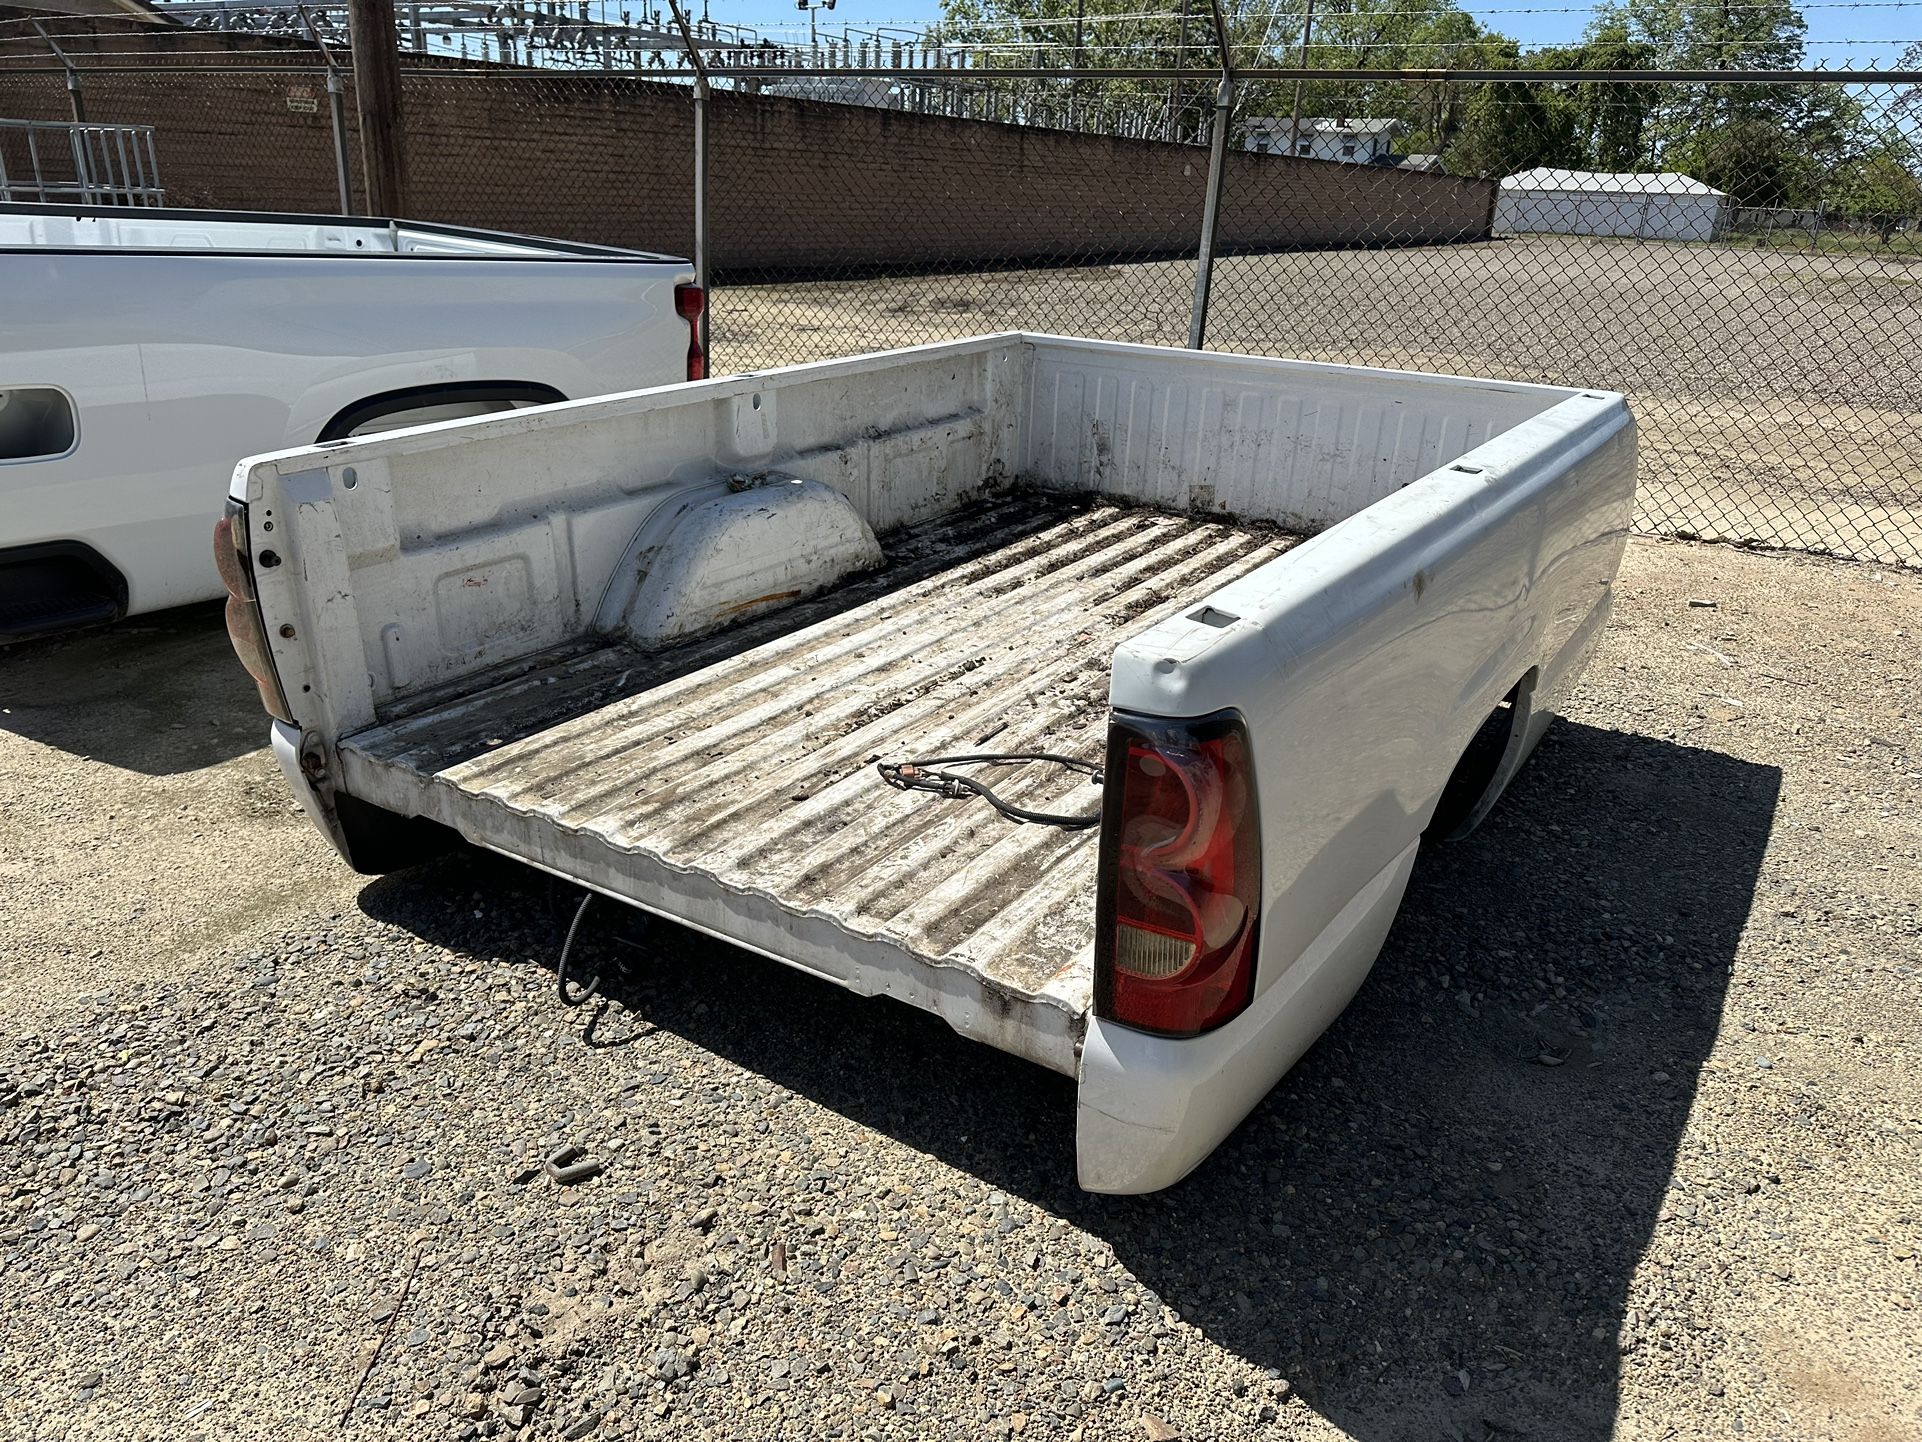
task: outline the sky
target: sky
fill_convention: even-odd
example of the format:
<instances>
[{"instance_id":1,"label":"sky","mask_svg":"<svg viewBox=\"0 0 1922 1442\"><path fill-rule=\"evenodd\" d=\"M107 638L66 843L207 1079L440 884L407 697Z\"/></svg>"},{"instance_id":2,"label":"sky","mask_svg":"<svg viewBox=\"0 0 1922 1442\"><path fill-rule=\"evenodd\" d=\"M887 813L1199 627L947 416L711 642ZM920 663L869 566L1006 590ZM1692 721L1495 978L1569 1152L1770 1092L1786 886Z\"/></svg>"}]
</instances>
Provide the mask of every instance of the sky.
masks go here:
<instances>
[{"instance_id":1,"label":"sky","mask_svg":"<svg viewBox=\"0 0 1922 1442\"><path fill-rule=\"evenodd\" d=\"M1922 0L1908 0L1904 3L1810 0L1802 6L1808 23L1807 62L1830 67L1892 65L1906 44L1922 38ZM1591 14L1572 0L1496 0L1495 5L1464 5L1484 23L1530 46L1560 43L1579 38ZM821 11L816 18L825 30L838 34L845 23L864 28L889 25L918 28L941 15L939 0L838 0L834 12ZM797 11L793 0L708 0L707 11L712 20L753 26L775 41L805 40L808 30L807 16ZM1174 0L1153 0L1141 8L1174 7ZM702 0L688 0L691 13L697 13Z\"/></svg>"}]
</instances>

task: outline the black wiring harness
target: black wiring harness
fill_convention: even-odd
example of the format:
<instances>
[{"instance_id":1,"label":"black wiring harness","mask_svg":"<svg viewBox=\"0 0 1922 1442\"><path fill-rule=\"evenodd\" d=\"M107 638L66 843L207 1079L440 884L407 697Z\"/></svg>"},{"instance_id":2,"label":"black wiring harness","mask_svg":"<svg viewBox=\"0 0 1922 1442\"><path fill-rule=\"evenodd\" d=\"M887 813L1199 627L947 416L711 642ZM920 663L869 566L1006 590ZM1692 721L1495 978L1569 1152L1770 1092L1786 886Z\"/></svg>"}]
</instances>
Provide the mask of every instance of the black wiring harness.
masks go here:
<instances>
[{"instance_id":1,"label":"black wiring harness","mask_svg":"<svg viewBox=\"0 0 1922 1442\"><path fill-rule=\"evenodd\" d=\"M896 763L876 760L877 771L888 785L898 790L927 792L955 800L978 796L1013 821L1083 830L1100 824L1100 810L1084 815L1065 815L1028 810L1002 799L988 785L965 774L934 768L962 765L989 765L1016 766L1039 762L1055 764L1089 776L1093 785L1102 785L1103 771L1097 764L1078 758L1050 753L981 753L965 755L920 758Z\"/></svg>"}]
</instances>

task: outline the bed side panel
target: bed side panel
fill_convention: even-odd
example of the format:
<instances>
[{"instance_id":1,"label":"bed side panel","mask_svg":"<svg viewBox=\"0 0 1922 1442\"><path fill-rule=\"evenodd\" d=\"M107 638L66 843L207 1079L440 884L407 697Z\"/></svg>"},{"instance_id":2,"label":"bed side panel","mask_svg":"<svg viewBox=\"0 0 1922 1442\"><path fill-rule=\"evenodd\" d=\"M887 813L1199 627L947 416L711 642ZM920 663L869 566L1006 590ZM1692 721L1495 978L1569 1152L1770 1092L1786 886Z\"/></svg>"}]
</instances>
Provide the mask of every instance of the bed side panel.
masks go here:
<instances>
[{"instance_id":1,"label":"bed side panel","mask_svg":"<svg viewBox=\"0 0 1922 1442\"><path fill-rule=\"evenodd\" d=\"M773 469L839 489L877 533L938 513L1005 480L1026 347L1016 338L991 338L443 423L241 463L235 493L250 502L255 553L270 549L286 566L261 578L261 594L277 663L303 725L323 716L331 740L413 695L486 674L583 637L636 531L654 510L690 490ZM324 667L307 640L306 617L337 589L351 601L358 661L332 657ZM366 676L364 705L305 703L302 684L342 694L357 689ZM278 516L271 536L259 526Z\"/></svg>"},{"instance_id":2,"label":"bed side panel","mask_svg":"<svg viewBox=\"0 0 1922 1442\"><path fill-rule=\"evenodd\" d=\"M1573 394L1564 388L1056 338L1037 338L1021 454L1024 477L1035 484L1095 492L1170 509L1269 520L1290 531L1313 532L1340 521Z\"/></svg>"},{"instance_id":3,"label":"bed side panel","mask_svg":"<svg viewBox=\"0 0 1922 1442\"><path fill-rule=\"evenodd\" d=\"M1634 499L1634 429L1620 397L1580 395L1207 597L1208 623L1193 620L1200 606L1157 624L1119 647L1111 687L1116 706L1171 717L1238 708L1249 726L1261 809L1263 884L1255 1001L1221 1030L1179 1042L1093 1021L1079 1079L1078 1160L1084 1187L1132 1193L1170 1185L1200 1162L1333 1020L1363 981L1391 924L1430 814L1470 735L1517 679L1532 672L1551 706L1565 692L1606 616Z\"/></svg>"},{"instance_id":4,"label":"bed side panel","mask_svg":"<svg viewBox=\"0 0 1922 1442\"><path fill-rule=\"evenodd\" d=\"M1583 393L1209 596L1210 625L1177 615L1128 640L1117 651L1111 693L1116 707L1158 715L1200 715L1231 706L1246 716L1254 746L1263 817L1264 911L1259 987L1266 987L1311 944L1365 878L1376 875L1420 835L1466 741L1504 695L1532 668L1568 683L1567 652L1586 649L1606 612L1634 503L1634 428L1621 397Z\"/></svg>"}]
</instances>

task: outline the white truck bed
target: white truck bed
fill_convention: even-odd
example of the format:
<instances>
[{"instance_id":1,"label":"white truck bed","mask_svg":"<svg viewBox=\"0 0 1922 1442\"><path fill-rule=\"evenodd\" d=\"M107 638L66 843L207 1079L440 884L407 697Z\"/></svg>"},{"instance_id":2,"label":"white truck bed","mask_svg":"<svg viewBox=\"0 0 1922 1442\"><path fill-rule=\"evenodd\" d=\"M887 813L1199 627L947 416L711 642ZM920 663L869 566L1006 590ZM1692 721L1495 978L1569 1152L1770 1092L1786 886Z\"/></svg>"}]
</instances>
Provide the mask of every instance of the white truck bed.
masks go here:
<instances>
[{"instance_id":1,"label":"white truck bed","mask_svg":"<svg viewBox=\"0 0 1922 1442\"><path fill-rule=\"evenodd\" d=\"M941 1013L961 1032L1070 1075L1090 1001L1097 832L1011 823L982 804L941 804L881 785L872 761L981 751L1047 751L1101 760L1107 725L1108 662L1117 640L1282 554L1296 539L1273 529L1030 494L982 503L891 538L889 571L813 603L836 613L811 622L804 607L650 656L622 643L599 647L355 735L341 749L348 789L398 812L429 816L509 851L534 828L550 835L543 863L655 910L670 909L729 939ZM1096 810L1101 795L1083 776L1033 764L994 779L997 792L1030 809L1071 813Z\"/></svg>"},{"instance_id":2,"label":"white truck bed","mask_svg":"<svg viewBox=\"0 0 1922 1442\"><path fill-rule=\"evenodd\" d=\"M1112 1192L1166 1187L1198 1163L1323 1030L1361 983L1394 915L1416 852L1492 806L1568 694L1603 624L1633 504L1634 426L1619 395L1011 334L434 425L241 463L232 492L236 644L262 682L282 768L316 822L362 870L406 863L424 822L847 986L937 1011L961 1032L1078 1078L1077 1145L1082 1185ZM1089 830L1013 822L981 801L890 790L872 763L980 751L1050 751L1104 764L1103 786L1044 764L992 779L1017 805L1102 818Z\"/></svg>"}]
</instances>

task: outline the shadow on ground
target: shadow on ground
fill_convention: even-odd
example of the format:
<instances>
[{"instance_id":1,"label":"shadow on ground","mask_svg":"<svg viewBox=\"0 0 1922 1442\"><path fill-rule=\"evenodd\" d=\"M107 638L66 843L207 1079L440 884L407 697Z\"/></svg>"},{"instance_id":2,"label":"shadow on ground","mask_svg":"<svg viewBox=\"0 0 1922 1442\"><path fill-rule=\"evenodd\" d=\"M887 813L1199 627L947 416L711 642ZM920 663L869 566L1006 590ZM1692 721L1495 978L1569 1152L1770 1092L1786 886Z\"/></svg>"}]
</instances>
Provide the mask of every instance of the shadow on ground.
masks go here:
<instances>
[{"instance_id":1,"label":"shadow on ground","mask_svg":"<svg viewBox=\"0 0 1922 1442\"><path fill-rule=\"evenodd\" d=\"M1482 830L1424 860L1382 959L1361 995L1323 1041L1198 1172L1170 1192L1143 1198L1090 1197L1073 1186L1072 1085L954 1036L930 1017L854 997L677 928L653 925L641 963L609 977L608 990L641 1018L1103 1236L1137 1277L1220 1346L1282 1374L1330 1421L1368 1442L1496 1435L1578 1439L1609 1437L1617 1411L1618 1337L1632 1275L1658 1217L1700 1068L1716 1035L1730 965L1752 899L1781 781L1778 770L1642 736L1564 724ZM572 906L535 872L468 855L370 885L361 896L368 913L447 945L553 955ZM524 937L479 933L461 896L475 887L521 899ZM604 944L593 965L635 954ZM599 1038L638 1021L617 1012Z\"/></svg>"},{"instance_id":2,"label":"shadow on ground","mask_svg":"<svg viewBox=\"0 0 1922 1442\"><path fill-rule=\"evenodd\" d=\"M147 775L170 775L204 768L262 747L268 724L255 688L235 656L225 632L222 603L215 602L144 615L109 626L0 649L0 728L70 753Z\"/></svg>"}]
</instances>

